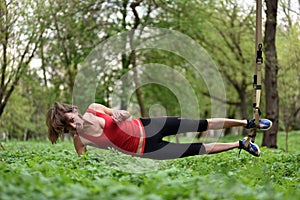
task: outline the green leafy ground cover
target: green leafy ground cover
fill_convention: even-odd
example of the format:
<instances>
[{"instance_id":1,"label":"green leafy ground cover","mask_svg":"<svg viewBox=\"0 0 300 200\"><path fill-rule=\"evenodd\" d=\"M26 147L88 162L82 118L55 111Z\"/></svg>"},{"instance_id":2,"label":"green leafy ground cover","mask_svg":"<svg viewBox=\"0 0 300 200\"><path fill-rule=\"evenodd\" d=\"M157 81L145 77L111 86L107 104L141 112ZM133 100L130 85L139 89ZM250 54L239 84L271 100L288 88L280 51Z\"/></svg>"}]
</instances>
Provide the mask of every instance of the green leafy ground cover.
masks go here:
<instances>
[{"instance_id":1,"label":"green leafy ground cover","mask_svg":"<svg viewBox=\"0 0 300 200\"><path fill-rule=\"evenodd\" d=\"M299 165L300 157L299 150L300 132L294 132L290 134L289 153L284 152L284 135L280 134L278 140L279 150L273 150L262 148L262 157L256 158L243 151L239 157L238 150L234 150L220 154L190 157L182 159L163 161L156 161L131 157L111 150L107 151L92 149L87 154L78 159L70 142L62 142L54 146L46 142L3 142L5 150L0 150L0 200L23 200L76 199L99 200L106 199L135 200L146 199L153 200L168 199L172 200L177 199L260 199L264 200L271 199L300 199L300 172ZM220 139L224 141L234 141L240 138L232 136ZM256 142L260 145L260 137Z\"/></svg>"}]
</instances>

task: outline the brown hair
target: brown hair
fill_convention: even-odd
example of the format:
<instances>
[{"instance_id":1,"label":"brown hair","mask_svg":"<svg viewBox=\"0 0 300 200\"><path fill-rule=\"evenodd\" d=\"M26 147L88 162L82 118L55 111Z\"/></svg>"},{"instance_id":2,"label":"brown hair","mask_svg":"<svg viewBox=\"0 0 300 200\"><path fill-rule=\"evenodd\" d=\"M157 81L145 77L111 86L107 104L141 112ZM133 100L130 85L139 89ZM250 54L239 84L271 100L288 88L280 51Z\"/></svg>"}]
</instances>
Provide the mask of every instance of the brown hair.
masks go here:
<instances>
[{"instance_id":1,"label":"brown hair","mask_svg":"<svg viewBox=\"0 0 300 200\"><path fill-rule=\"evenodd\" d=\"M65 128L67 124L65 117L65 113L73 112L78 110L77 106L55 102L54 105L54 107L49 109L46 116L46 122L48 129L48 137L52 144L56 143L57 139L64 133Z\"/></svg>"}]
</instances>

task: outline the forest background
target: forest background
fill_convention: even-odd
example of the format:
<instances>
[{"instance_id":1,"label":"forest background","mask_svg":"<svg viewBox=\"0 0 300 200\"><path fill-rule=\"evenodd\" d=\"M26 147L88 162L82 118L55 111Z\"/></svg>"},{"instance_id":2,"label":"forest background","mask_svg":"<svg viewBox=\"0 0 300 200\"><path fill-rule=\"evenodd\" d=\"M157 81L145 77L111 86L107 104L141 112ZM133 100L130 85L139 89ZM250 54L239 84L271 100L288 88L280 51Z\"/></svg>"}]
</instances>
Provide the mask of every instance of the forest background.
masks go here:
<instances>
[{"instance_id":1,"label":"forest background","mask_svg":"<svg viewBox=\"0 0 300 200\"><path fill-rule=\"evenodd\" d=\"M253 68L255 60L255 43L256 1L218 0L178 0L172 1L150 0L109 0L72 0L68 1L54 0L19 1L1 0L0 7L0 68L0 133L3 138L23 140L34 139L46 139L45 114L55 101L70 103L74 102L72 96L77 74L89 54L100 44L120 34L140 29L140 36L146 37L142 30L146 27L153 27L176 31L189 37L206 51L220 72L226 92L226 100L211 95L204 80L186 60L172 53L157 49L136 51L132 49L121 53L108 62L107 70L100 76L95 98L96 102L109 106L117 106L121 109L129 109L135 116L180 115L182 107L177 96L166 86L154 83L137 87L144 71L134 70L139 66L149 63L157 63L168 66L184 77L195 94L199 108L199 117L211 117L211 99L226 107L226 117L243 119L252 117L253 88L252 84ZM267 37L273 34L266 31L265 24L271 19L265 14L272 10L276 15L271 22L276 25L273 50L275 54L276 64L271 66L272 74L263 71L263 83L270 77L274 87L263 84L261 107L263 117L278 115L275 120L279 126L268 134L275 135L281 130L287 131L299 129L300 109L299 87L300 77L300 28L299 24L300 2L296 0L266 0L263 4L263 29L264 45ZM126 85L119 81L122 75L130 71L134 73L135 91L131 94L126 91ZM113 97L115 85L120 91L118 105L113 104ZM276 147L276 139L265 146ZM266 91L276 91L275 95L266 96ZM224 132L225 134L235 132L242 134L241 130ZM270 107L270 101L279 103ZM264 53L264 59L268 62L268 58Z\"/></svg>"}]
</instances>

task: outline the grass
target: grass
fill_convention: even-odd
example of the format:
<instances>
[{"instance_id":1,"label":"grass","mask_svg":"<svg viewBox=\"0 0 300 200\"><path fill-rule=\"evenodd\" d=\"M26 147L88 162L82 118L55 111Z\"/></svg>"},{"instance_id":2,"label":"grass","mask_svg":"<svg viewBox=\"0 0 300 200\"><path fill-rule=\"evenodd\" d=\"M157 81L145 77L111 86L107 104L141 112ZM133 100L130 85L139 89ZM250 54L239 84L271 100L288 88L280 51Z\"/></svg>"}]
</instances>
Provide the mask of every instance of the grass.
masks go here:
<instances>
[{"instance_id":1,"label":"grass","mask_svg":"<svg viewBox=\"0 0 300 200\"><path fill-rule=\"evenodd\" d=\"M91 148L88 153L78 159L71 142L62 142L56 145L52 145L48 142L19 142L15 141L3 143L5 150L0 150L0 200L19 200L80 199L105 199L109 200L116 199L128 200L141 199L157 200L168 199L172 200L193 199L270 199L274 200L289 199L300 199L300 170L299 163L300 159L299 146L300 132L290 132L289 153L285 152L285 137L283 133L278 134L278 150L262 148L262 156L257 158L243 151L239 156L238 149L219 154L192 157L174 160L160 161L136 158L111 150L100 150ZM217 140L226 142L239 140L240 136L228 136ZM260 144L262 135L258 135L256 143Z\"/></svg>"}]
</instances>

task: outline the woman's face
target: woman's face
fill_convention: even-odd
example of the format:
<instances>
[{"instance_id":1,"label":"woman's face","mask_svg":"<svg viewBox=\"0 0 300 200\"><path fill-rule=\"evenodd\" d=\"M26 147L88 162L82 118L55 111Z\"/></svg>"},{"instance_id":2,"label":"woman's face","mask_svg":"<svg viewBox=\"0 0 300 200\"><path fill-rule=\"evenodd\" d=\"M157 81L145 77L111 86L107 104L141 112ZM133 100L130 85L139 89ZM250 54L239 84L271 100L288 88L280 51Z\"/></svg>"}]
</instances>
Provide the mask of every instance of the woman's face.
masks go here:
<instances>
[{"instance_id":1,"label":"woman's face","mask_svg":"<svg viewBox=\"0 0 300 200\"><path fill-rule=\"evenodd\" d=\"M65 113L65 117L66 119L67 125L66 129L68 130L75 131L80 129L83 128L83 119L80 117L78 112L68 112L70 113Z\"/></svg>"}]
</instances>

